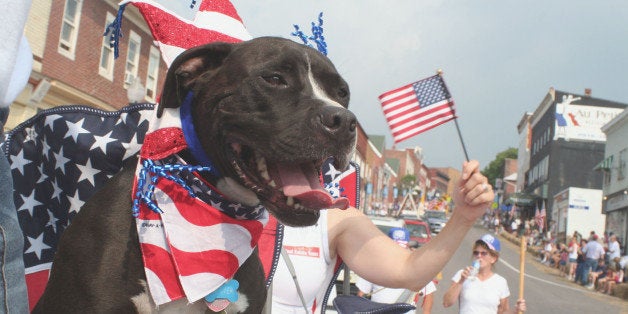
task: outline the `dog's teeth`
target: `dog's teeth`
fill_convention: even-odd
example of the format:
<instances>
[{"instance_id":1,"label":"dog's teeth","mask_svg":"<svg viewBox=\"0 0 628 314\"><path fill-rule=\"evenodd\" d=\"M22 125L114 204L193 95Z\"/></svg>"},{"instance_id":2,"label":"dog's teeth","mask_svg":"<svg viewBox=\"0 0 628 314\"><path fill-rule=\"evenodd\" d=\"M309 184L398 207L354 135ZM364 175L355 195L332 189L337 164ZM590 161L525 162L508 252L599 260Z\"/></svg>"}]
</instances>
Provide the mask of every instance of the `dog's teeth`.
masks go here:
<instances>
[{"instance_id":1,"label":"dog's teeth","mask_svg":"<svg viewBox=\"0 0 628 314\"><path fill-rule=\"evenodd\" d=\"M261 176L266 180L270 180L270 176L267 169L267 165L265 159L262 157L258 158L257 158L256 162L257 164L257 168Z\"/></svg>"},{"instance_id":2,"label":"dog's teeth","mask_svg":"<svg viewBox=\"0 0 628 314\"><path fill-rule=\"evenodd\" d=\"M262 177L263 178L266 180L270 180L270 177L268 172L267 171L264 171L260 172L260 174Z\"/></svg>"},{"instance_id":3,"label":"dog's teeth","mask_svg":"<svg viewBox=\"0 0 628 314\"><path fill-rule=\"evenodd\" d=\"M289 206L293 206L294 204L294 198L292 197L288 197L286 203Z\"/></svg>"},{"instance_id":4,"label":"dog's teeth","mask_svg":"<svg viewBox=\"0 0 628 314\"><path fill-rule=\"evenodd\" d=\"M261 171L267 171L267 167L266 162L264 157L258 157L256 160L258 170Z\"/></svg>"},{"instance_id":5,"label":"dog's teeth","mask_svg":"<svg viewBox=\"0 0 628 314\"><path fill-rule=\"evenodd\" d=\"M277 186L275 182L273 181L275 180L271 180L268 184L270 186L274 188ZM271 178L266 178L269 179Z\"/></svg>"}]
</instances>

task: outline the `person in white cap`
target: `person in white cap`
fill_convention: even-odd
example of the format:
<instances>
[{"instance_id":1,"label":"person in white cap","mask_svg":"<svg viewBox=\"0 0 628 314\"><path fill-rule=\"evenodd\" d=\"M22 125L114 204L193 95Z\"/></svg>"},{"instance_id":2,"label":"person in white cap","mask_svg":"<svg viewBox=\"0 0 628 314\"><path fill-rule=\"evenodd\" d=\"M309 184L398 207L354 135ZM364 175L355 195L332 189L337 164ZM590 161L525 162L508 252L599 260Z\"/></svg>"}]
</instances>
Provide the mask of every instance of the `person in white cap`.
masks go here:
<instances>
[{"instance_id":1,"label":"person in white cap","mask_svg":"<svg viewBox=\"0 0 628 314\"><path fill-rule=\"evenodd\" d=\"M448 290L446 291L443 302L444 307L449 307L459 301L459 313L511 313L524 312L526 309L525 299L518 299L515 309L510 309L508 300L510 293L506 279L499 275L493 272L493 266L499 258L500 246L500 242L497 238L490 234L486 234L474 243L473 250L473 258L479 262L479 268L474 276L471 276L473 272L473 267L469 266L458 271L452 278L452 283Z\"/></svg>"}]
</instances>

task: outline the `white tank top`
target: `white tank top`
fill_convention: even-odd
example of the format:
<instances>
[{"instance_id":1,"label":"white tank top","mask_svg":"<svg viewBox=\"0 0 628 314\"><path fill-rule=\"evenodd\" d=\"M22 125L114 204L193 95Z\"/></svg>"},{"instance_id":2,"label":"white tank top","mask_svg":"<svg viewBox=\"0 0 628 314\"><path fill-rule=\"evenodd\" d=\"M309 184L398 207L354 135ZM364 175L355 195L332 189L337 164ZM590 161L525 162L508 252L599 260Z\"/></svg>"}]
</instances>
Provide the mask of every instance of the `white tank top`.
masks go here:
<instances>
[{"instance_id":1,"label":"white tank top","mask_svg":"<svg viewBox=\"0 0 628 314\"><path fill-rule=\"evenodd\" d=\"M308 307L308 313L320 313L322 307L321 303L333 275L336 259L330 260L327 226L327 210L322 210L317 224L309 227L294 227L284 226L283 246L289 255L296 272L298 282ZM274 276L272 290L272 313L305 313L304 309L297 291L295 284L283 258L281 256Z\"/></svg>"}]
</instances>

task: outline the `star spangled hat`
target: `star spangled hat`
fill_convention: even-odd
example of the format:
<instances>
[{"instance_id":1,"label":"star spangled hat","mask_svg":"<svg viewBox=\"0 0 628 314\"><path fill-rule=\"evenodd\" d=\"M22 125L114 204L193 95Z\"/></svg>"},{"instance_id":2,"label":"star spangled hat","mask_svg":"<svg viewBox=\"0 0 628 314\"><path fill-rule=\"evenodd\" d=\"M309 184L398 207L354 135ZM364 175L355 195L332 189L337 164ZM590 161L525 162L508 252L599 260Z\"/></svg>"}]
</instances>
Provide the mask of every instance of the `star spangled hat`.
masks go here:
<instances>
[{"instance_id":1,"label":"star spangled hat","mask_svg":"<svg viewBox=\"0 0 628 314\"><path fill-rule=\"evenodd\" d=\"M168 67L181 52L193 47L218 41L222 42L235 43L253 38L246 29L236 10L230 1L226 0L198 1L150 0L124 0L119 3L120 7L115 21L109 25L105 31L105 36L109 36L111 44L115 49L114 54L118 56L117 49L118 40L121 36L121 29L122 15L126 6L131 3L138 8L147 23Z\"/></svg>"}]
</instances>

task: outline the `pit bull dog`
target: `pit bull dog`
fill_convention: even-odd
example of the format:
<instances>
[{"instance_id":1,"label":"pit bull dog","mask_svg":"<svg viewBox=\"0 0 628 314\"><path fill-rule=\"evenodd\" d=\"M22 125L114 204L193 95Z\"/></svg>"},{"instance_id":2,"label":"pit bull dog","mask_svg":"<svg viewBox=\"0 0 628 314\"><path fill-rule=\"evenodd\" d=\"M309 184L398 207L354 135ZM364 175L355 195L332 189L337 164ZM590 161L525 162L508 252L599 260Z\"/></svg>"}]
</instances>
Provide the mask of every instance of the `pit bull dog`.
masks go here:
<instances>
[{"instance_id":1,"label":"pit bull dog","mask_svg":"<svg viewBox=\"0 0 628 314\"><path fill-rule=\"evenodd\" d=\"M330 61L314 49L282 38L264 37L236 44L214 43L186 50L174 61L167 74L156 116L161 117L167 110L178 110L186 101L190 103L191 123L203 153L212 162L215 172L201 172L202 178L228 200L247 206L262 205L282 223L294 226L306 226L316 223L320 209L334 207L347 208L347 199L334 199L320 186L320 165L333 156L336 169L346 169L356 141L356 118L347 108L349 101L349 89ZM63 235L58 246L45 292L34 309L34 313L95 313L208 312L208 307L202 299L192 304L184 298L157 307L146 284L146 277L136 224L131 212L133 203L130 192L136 181L135 161L131 161L83 206ZM251 254L234 276L240 283L239 300L227 308L227 312L259 313L264 305L265 291L263 272L257 254ZM199 162L198 153L184 148L177 156L191 165Z\"/></svg>"}]
</instances>

